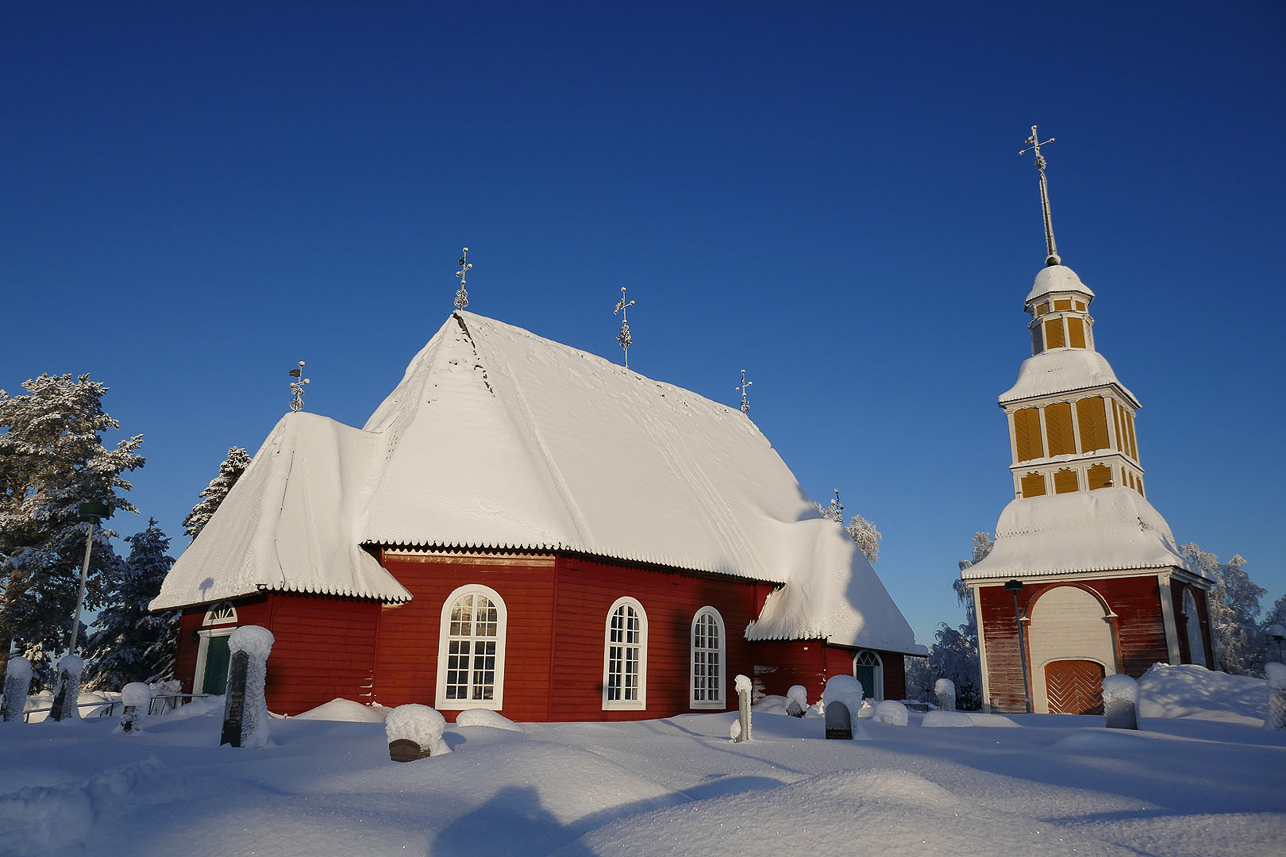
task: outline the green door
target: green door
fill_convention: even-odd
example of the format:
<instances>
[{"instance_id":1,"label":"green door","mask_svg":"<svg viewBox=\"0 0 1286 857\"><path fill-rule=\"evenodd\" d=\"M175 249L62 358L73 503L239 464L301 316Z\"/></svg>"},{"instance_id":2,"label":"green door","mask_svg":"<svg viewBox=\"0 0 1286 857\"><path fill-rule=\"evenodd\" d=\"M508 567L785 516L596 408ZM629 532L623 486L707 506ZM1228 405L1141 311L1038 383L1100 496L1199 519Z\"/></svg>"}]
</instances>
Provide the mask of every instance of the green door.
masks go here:
<instances>
[{"instance_id":1,"label":"green door","mask_svg":"<svg viewBox=\"0 0 1286 857\"><path fill-rule=\"evenodd\" d=\"M864 698L875 699L876 682L875 671L875 666L863 664L856 664L854 669L855 677L862 686Z\"/></svg>"},{"instance_id":2,"label":"green door","mask_svg":"<svg viewBox=\"0 0 1286 857\"><path fill-rule=\"evenodd\" d=\"M230 657L229 636L208 636L207 641L206 659L202 685L203 693L218 695L225 693Z\"/></svg>"}]
</instances>

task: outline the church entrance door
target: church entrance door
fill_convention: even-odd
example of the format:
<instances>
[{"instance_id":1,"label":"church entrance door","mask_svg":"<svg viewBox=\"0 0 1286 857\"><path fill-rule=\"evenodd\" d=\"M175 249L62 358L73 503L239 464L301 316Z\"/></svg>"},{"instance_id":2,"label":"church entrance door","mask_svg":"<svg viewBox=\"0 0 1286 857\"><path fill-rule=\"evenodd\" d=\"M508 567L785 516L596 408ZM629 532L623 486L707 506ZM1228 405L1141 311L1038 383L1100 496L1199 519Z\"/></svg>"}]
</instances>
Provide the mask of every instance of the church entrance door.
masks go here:
<instances>
[{"instance_id":1,"label":"church entrance door","mask_svg":"<svg viewBox=\"0 0 1286 857\"><path fill-rule=\"evenodd\" d=\"M1064 660L1048 663L1045 668L1049 713L1084 714L1103 714L1102 683L1105 673L1103 666L1095 662L1083 660Z\"/></svg>"}]
</instances>

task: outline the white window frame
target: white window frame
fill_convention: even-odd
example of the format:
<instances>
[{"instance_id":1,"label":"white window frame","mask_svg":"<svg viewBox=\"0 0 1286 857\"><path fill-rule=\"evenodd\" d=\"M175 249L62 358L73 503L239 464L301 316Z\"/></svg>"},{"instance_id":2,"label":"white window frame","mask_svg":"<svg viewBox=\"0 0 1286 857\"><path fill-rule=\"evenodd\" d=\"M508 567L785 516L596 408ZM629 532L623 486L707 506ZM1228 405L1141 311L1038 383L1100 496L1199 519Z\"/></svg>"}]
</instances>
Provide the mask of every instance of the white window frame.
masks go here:
<instances>
[{"instance_id":1,"label":"white window frame","mask_svg":"<svg viewBox=\"0 0 1286 857\"><path fill-rule=\"evenodd\" d=\"M467 584L454 590L444 601L441 614L438 652L435 707L440 710L458 711L472 709L500 710L503 705L505 654L507 631L507 607L502 597L492 588L479 584ZM497 612L497 627L492 699L447 699L447 684L451 615L453 606L462 598L469 595L482 595L492 603ZM485 639L471 636L470 640Z\"/></svg>"},{"instance_id":2,"label":"white window frame","mask_svg":"<svg viewBox=\"0 0 1286 857\"><path fill-rule=\"evenodd\" d=\"M646 611L638 600L631 597L622 597L613 602L606 615L603 657L602 710L641 710L646 708L648 624ZM612 646L612 620L617 611L626 606L637 614L639 625L639 639L636 661L638 665L637 676L637 699L609 700L609 683L612 666L611 650Z\"/></svg>"},{"instance_id":3,"label":"white window frame","mask_svg":"<svg viewBox=\"0 0 1286 857\"><path fill-rule=\"evenodd\" d=\"M726 690L728 674L727 664L725 624L718 610L712 606L704 606L693 617L689 635L690 649L690 672L689 689L690 693L689 706L694 709L711 709L724 710L727 705L726 701L727 697ZM717 696L702 700L697 700L697 669L699 652L706 656L706 669L710 668L708 653L713 651L717 659L719 678L715 691ZM710 617L714 623L717 635L716 647L698 650L696 643L696 633L698 624L703 617Z\"/></svg>"},{"instance_id":4,"label":"white window frame","mask_svg":"<svg viewBox=\"0 0 1286 857\"><path fill-rule=\"evenodd\" d=\"M211 605L204 614L201 627L198 631L199 643L195 669L192 683L193 695L204 693L204 680L210 637L229 637L236 628L238 616L235 606L228 600Z\"/></svg>"},{"instance_id":5,"label":"white window frame","mask_svg":"<svg viewBox=\"0 0 1286 857\"><path fill-rule=\"evenodd\" d=\"M853 675L856 679L856 668L858 664L858 659L863 655L870 654L877 663L864 665L874 667L875 701L881 701L885 699L883 666L883 659L877 651L868 649L863 649L856 652L853 657Z\"/></svg>"}]
</instances>

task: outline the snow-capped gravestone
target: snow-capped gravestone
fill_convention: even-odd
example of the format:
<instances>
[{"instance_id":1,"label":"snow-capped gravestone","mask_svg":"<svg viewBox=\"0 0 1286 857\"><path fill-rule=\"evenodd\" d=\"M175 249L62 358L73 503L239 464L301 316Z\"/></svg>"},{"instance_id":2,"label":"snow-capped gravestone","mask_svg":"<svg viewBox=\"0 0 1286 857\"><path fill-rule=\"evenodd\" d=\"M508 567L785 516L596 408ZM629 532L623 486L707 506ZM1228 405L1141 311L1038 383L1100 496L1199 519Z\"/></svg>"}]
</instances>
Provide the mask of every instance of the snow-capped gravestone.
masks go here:
<instances>
[{"instance_id":1,"label":"snow-capped gravestone","mask_svg":"<svg viewBox=\"0 0 1286 857\"><path fill-rule=\"evenodd\" d=\"M1268 662L1265 666L1267 682L1268 702L1268 712L1265 721L1265 727L1275 729L1286 729L1286 665L1275 662Z\"/></svg>"},{"instance_id":2,"label":"snow-capped gravestone","mask_svg":"<svg viewBox=\"0 0 1286 857\"><path fill-rule=\"evenodd\" d=\"M854 739L867 740L870 738L857 720L857 715L861 708L863 693L862 685L851 675L835 675L827 681L822 698L826 729L825 734L827 739Z\"/></svg>"},{"instance_id":3,"label":"snow-capped gravestone","mask_svg":"<svg viewBox=\"0 0 1286 857\"><path fill-rule=\"evenodd\" d=\"M1130 729L1138 729L1137 703L1138 695L1138 684L1135 679L1127 675L1118 674L1104 677L1102 681L1102 694L1107 728Z\"/></svg>"},{"instance_id":4,"label":"snow-capped gravestone","mask_svg":"<svg viewBox=\"0 0 1286 857\"><path fill-rule=\"evenodd\" d=\"M909 713L906 705L898 701L892 700L882 700L874 706L873 718L876 722L898 726L907 726L909 719Z\"/></svg>"},{"instance_id":5,"label":"snow-capped gravestone","mask_svg":"<svg viewBox=\"0 0 1286 857\"><path fill-rule=\"evenodd\" d=\"M800 685L794 685L789 688L787 695L787 702L785 710L788 715L802 718L808 709L807 694L806 688Z\"/></svg>"},{"instance_id":6,"label":"snow-capped gravestone","mask_svg":"<svg viewBox=\"0 0 1286 857\"><path fill-rule=\"evenodd\" d=\"M84 661L80 657L69 654L60 659L58 663L58 689L55 694L50 717L56 721L79 719L78 700L81 676L84 668Z\"/></svg>"},{"instance_id":7,"label":"snow-capped gravestone","mask_svg":"<svg viewBox=\"0 0 1286 857\"><path fill-rule=\"evenodd\" d=\"M24 657L12 656L8 659L5 676L2 708L0 714L6 722L13 720L22 721L31 681L32 671L30 661Z\"/></svg>"},{"instance_id":8,"label":"snow-capped gravestone","mask_svg":"<svg viewBox=\"0 0 1286 857\"><path fill-rule=\"evenodd\" d=\"M239 626L228 638L231 655L226 690L225 710L220 745L229 744L234 747L266 747L270 741L268 712L265 698L266 665L274 640L272 633L260 625Z\"/></svg>"},{"instance_id":9,"label":"snow-capped gravestone","mask_svg":"<svg viewBox=\"0 0 1286 857\"><path fill-rule=\"evenodd\" d=\"M406 704L392 709L385 719L385 730L389 745L389 754L392 761L406 762L450 752L450 748L441 737L445 728L445 719L440 713L431 707L419 704Z\"/></svg>"},{"instance_id":10,"label":"snow-capped gravestone","mask_svg":"<svg viewBox=\"0 0 1286 857\"><path fill-rule=\"evenodd\" d=\"M950 680L945 678L940 678L935 682L934 691L938 708L943 711L955 711L956 690L954 683Z\"/></svg>"},{"instance_id":11,"label":"snow-capped gravestone","mask_svg":"<svg viewBox=\"0 0 1286 857\"><path fill-rule=\"evenodd\" d=\"M752 737L751 706L751 698L753 690L753 683L747 676L738 674L734 682L734 689L738 695L739 705L739 717L731 729L731 737L734 742L750 741Z\"/></svg>"},{"instance_id":12,"label":"snow-capped gravestone","mask_svg":"<svg viewBox=\"0 0 1286 857\"><path fill-rule=\"evenodd\" d=\"M120 731L126 733L142 731L142 720L147 715L152 696L152 690L148 684L141 682L131 682L122 689L122 701L124 708L119 724Z\"/></svg>"}]
</instances>

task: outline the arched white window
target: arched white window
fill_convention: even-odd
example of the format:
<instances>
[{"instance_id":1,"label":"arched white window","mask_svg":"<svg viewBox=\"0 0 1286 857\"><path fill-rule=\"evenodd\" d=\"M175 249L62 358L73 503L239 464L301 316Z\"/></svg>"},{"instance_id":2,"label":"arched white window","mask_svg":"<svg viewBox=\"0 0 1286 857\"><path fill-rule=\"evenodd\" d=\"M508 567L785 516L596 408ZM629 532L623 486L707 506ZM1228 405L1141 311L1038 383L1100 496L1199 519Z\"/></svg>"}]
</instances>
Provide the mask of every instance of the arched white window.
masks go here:
<instances>
[{"instance_id":1,"label":"arched white window","mask_svg":"<svg viewBox=\"0 0 1286 857\"><path fill-rule=\"evenodd\" d=\"M496 591L486 586L472 584L458 588L445 600L442 612L437 665L437 686L435 707L444 710L457 710L479 708L498 710L502 707L507 609L502 598Z\"/></svg>"},{"instance_id":2,"label":"arched white window","mask_svg":"<svg viewBox=\"0 0 1286 857\"><path fill-rule=\"evenodd\" d=\"M228 639L236 627L238 620L237 610L229 600L208 607L197 633L198 651L193 678L193 693L219 695L225 692L230 653Z\"/></svg>"},{"instance_id":3,"label":"arched white window","mask_svg":"<svg viewBox=\"0 0 1286 857\"><path fill-rule=\"evenodd\" d=\"M724 622L715 607L702 607L694 616L691 631L690 707L724 709L726 705L724 687L726 683Z\"/></svg>"},{"instance_id":4,"label":"arched white window","mask_svg":"<svg viewBox=\"0 0 1286 857\"><path fill-rule=\"evenodd\" d=\"M884 699L883 674L882 661L878 653L870 650L863 650L858 652L854 658L854 677L862 684L864 696L877 701Z\"/></svg>"},{"instance_id":5,"label":"arched white window","mask_svg":"<svg viewBox=\"0 0 1286 857\"><path fill-rule=\"evenodd\" d=\"M605 633L603 693L603 709L642 709L646 707L647 618L643 607L635 598L623 597L614 602L608 612Z\"/></svg>"}]
</instances>

